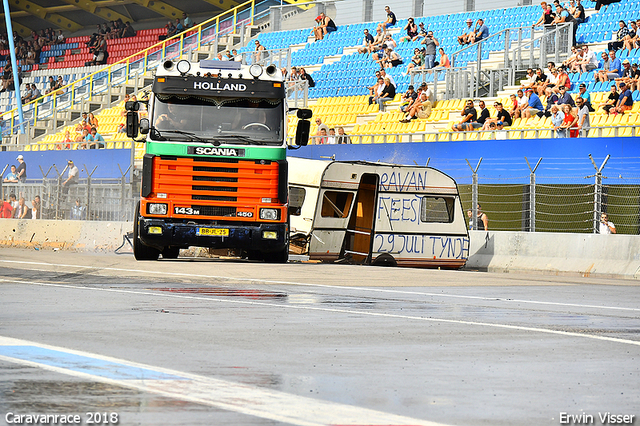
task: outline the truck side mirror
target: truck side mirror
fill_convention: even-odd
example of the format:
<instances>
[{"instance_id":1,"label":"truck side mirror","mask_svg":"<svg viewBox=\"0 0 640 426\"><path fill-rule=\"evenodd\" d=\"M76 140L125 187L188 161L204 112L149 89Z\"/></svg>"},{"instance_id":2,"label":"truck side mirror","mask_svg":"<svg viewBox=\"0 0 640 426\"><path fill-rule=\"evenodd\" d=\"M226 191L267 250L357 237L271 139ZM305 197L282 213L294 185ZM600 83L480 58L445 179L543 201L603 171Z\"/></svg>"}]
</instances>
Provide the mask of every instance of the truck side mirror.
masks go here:
<instances>
[{"instance_id":1,"label":"truck side mirror","mask_svg":"<svg viewBox=\"0 0 640 426\"><path fill-rule=\"evenodd\" d=\"M310 121L302 119L298 121L295 139L295 144L299 146L307 146L309 138L310 128Z\"/></svg>"},{"instance_id":2,"label":"truck side mirror","mask_svg":"<svg viewBox=\"0 0 640 426\"><path fill-rule=\"evenodd\" d=\"M127 137L134 138L138 136L139 130L139 122L138 113L133 110L128 110L126 114L126 131Z\"/></svg>"},{"instance_id":3,"label":"truck side mirror","mask_svg":"<svg viewBox=\"0 0 640 426\"><path fill-rule=\"evenodd\" d=\"M140 109L140 105L138 101L127 101L125 104L125 109L128 111L137 111Z\"/></svg>"},{"instance_id":4,"label":"truck side mirror","mask_svg":"<svg viewBox=\"0 0 640 426\"><path fill-rule=\"evenodd\" d=\"M142 134L148 134L150 129L150 123L148 118L141 118L139 122L139 132Z\"/></svg>"},{"instance_id":5,"label":"truck side mirror","mask_svg":"<svg viewBox=\"0 0 640 426\"><path fill-rule=\"evenodd\" d=\"M302 108L297 110L297 117L300 119L308 119L312 118L312 110L308 109L302 109Z\"/></svg>"}]
</instances>

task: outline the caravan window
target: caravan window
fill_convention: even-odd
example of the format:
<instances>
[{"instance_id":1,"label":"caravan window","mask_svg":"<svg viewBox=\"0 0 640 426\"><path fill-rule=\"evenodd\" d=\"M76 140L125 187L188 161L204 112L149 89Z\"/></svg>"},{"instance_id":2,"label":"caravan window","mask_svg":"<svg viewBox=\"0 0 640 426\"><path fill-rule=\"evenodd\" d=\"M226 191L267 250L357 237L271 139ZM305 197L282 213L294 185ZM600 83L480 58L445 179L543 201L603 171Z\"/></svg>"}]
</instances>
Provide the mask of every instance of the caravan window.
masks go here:
<instances>
[{"instance_id":1,"label":"caravan window","mask_svg":"<svg viewBox=\"0 0 640 426\"><path fill-rule=\"evenodd\" d=\"M421 201L421 211L420 218L421 222L432 223L453 223L454 207L454 198L448 197L442 197L424 196Z\"/></svg>"},{"instance_id":2,"label":"caravan window","mask_svg":"<svg viewBox=\"0 0 640 426\"><path fill-rule=\"evenodd\" d=\"M301 208L304 202L306 192L304 188L294 187L289 187L289 211L290 215L297 216L301 215Z\"/></svg>"},{"instance_id":3,"label":"caravan window","mask_svg":"<svg viewBox=\"0 0 640 426\"><path fill-rule=\"evenodd\" d=\"M326 191L323 195L322 211L321 212L322 217L344 218L348 217L353 198L353 193L348 192Z\"/></svg>"}]
</instances>

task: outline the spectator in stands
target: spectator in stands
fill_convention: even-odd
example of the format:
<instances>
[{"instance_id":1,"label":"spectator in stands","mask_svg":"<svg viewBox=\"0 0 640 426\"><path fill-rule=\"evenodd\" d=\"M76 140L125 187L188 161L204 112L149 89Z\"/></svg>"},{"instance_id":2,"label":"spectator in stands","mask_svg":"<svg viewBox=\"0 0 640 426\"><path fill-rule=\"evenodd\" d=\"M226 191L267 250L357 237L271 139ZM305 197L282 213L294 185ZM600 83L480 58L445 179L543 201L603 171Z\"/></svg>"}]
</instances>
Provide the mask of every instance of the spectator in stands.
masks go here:
<instances>
[{"instance_id":1,"label":"spectator in stands","mask_svg":"<svg viewBox=\"0 0 640 426\"><path fill-rule=\"evenodd\" d=\"M439 50L440 57L438 62L436 64L438 65L434 68L450 68L451 66L448 56L445 52L442 46Z\"/></svg>"},{"instance_id":2,"label":"spectator in stands","mask_svg":"<svg viewBox=\"0 0 640 426\"><path fill-rule=\"evenodd\" d=\"M566 138L566 129L562 127L564 120L564 112L560 111L558 105L553 104L550 109L551 115L550 113L551 121L552 125L554 129L556 138Z\"/></svg>"},{"instance_id":3,"label":"spectator in stands","mask_svg":"<svg viewBox=\"0 0 640 426\"><path fill-rule=\"evenodd\" d=\"M368 53L370 48L374 41L374 37L370 34L368 29L364 29L364 35L363 39L362 46L358 48L358 53L362 54L364 53Z\"/></svg>"},{"instance_id":4,"label":"spectator in stands","mask_svg":"<svg viewBox=\"0 0 640 426\"><path fill-rule=\"evenodd\" d=\"M394 99L396 92L395 86L391 82L390 78L386 77L384 80L384 86L381 94L376 100L379 106L379 111L384 113L385 109L385 102L391 101Z\"/></svg>"},{"instance_id":5,"label":"spectator in stands","mask_svg":"<svg viewBox=\"0 0 640 426\"><path fill-rule=\"evenodd\" d=\"M608 96L605 101L599 104L598 108L602 107L606 114L609 114L611 109L615 107L619 99L619 94L617 90L617 86L615 83L611 85L611 90Z\"/></svg>"},{"instance_id":6,"label":"spectator in stands","mask_svg":"<svg viewBox=\"0 0 640 426\"><path fill-rule=\"evenodd\" d=\"M526 89L526 93L528 98L527 106L523 108L522 112L524 113L524 118L529 118L540 113L544 111L544 106L543 106L539 96L535 93L533 89Z\"/></svg>"},{"instance_id":7,"label":"spectator in stands","mask_svg":"<svg viewBox=\"0 0 640 426\"><path fill-rule=\"evenodd\" d=\"M624 20L619 20L619 28L616 34L616 40L608 43L608 50L611 51L613 50L616 51L624 47L625 38L629 35L629 30Z\"/></svg>"},{"instance_id":8,"label":"spectator in stands","mask_svg":"<svg viewBox=\"0 0 640 426\"><path fill-rule=\"evenodd\" d=\"M572 84L564 66L561 66L557 68L558 72L557 77L557 81L556 85L553 89L554 94L555 93L560 93L559 87L563 86L567 89L570 89Z\"/></svg>"},{"instance_id":9,"label":"spectator in stands","mask_svg":"<svg viewBox=\"0 0 640 426\"><path fill-rule=\"evenodd\" d=\"M473 20L469 18L466 22L467 27L465 28L463 33L459 36L458 37L458 43L461 45L465 45L471 43L470 39L473 36L474 32L472 28Z\"/></svg>"},{"instance_id":10,"label":"spectator in stands","mask_svg":"<svg viewBox=\"0 0 640 426\"><path fill-rule=\"evenodd\" d=\"M70 131L69 133L68 129L65 133L65 137L62 141L61 143L57 143L56 146L56 150L71 149L71 143L73 142L70 135Z\"/></svg>"},{"instance_id":11,"label":"spectator in stands","mask_svg":"<svg viewBox=\"0 0 640 426\"><path fill-rule=\"evenodd\" d=\"M321 12L317 19L316 17L317 22L317 26L313 30L316 40L322 40L328 33L333 32L337 30L337 28L334 22L331 18L322 13Z\"/></svg>"},{"instance_id":12,"label":"spectator in stands","mask_svg":"<svg viewBox=\"0 0 640 426\"><path fill-rule=\"evenodd\" d=\"M166 36L165 39L173 36L176 35L177 31L177 29L176 27L170 19L167 24L168 25L165 25L166 32Z\"/></svg>"},{"instance_id":13,"label":"spectator in stands","mask_svg":"<svg viewBox=\"0 0 640 426\"><path fill-rule=\"evenodd\" d=\"M87 147L90 149L98 149L105 148L105 141L103 137L98 133L96 128L92 127L89 135L85 136L85 142L90 142Z\"/></svg>"},{"instance_id":14,"label":"spectator in stands","mask_svg":"<svg viewBox=\"0 0 640 426\"><path fill-rule=\"evenodd\" d=\"M473 38L470 43L474 43L479 42L481 41L489 36L489 31L488 27L484 24L484 20L482 19L478 19L476 23L474 31Z\"/></svg>"},{"instance_id":15,"label":"spectator in stands","mask_svg":"<svg viewBox=\"0 0 640 426\"><path fill-rule=\"evenodd\" d=\"M399 122L404 123L409 123L410 121L418 118L423 119L427 119L431 115L432 109L432 104L428 97L427 93L423 91L416 100L410 107L407 112L406 116Z\"/></svg>"},{"instance_id":16,"label":"spectator in stands","mask_svg":"<svg viewBox=\"0 0 640 426\"><path fill-rule=\"evenodd\" d=\"M385 53L385 58L383 62L384 67L387 68L392 68L397 66L403 63L402 57L395 51L388 47Z\"/></svg>"},{"instance_id":17,"label":"spectator in stands","mask_svg":"<svg viewBox=\"0 0 640 426\"><path fill-rule=\"evenodd\" d=\"M629 33L624 37L623 44L623 48L626 49L630 52L634 49L636 45L636 41L638 40L638 27L636 21L632 20L629 21L629 25L628 29Z\"/></svg>"},{"instance_id":18,"label":"spectator in stands","mask_svg":"<svg viewBox=\"0 0 640 426\"><path fill-rule=\"evenodd\" d=\"M545 93L546 95L546 100L547 104L544 112L543 112L536 114L540 117L550 117L551 115L551 107L558 104L559 96L554 92L552 88L548 87L547 88Z\"/></svg>"},{"instance_id":19,"label":"spectator in stands","mask_svg":"<svg viewBox=\"0 0 640 426\"><path fill-rule=\"evenodd\" d=\"M541 68L536 68L536 78L532 88L534 93L537 93L540 97L544 94L546 87L550 84L548 76L544 73Z\"/></svg>"},{"instance_id":20,"label":"spectator in stands","mask_svg":"<svg viewBox=\"0 0 640 426\"><path fill-rule=\"evenodd\" d=\"M427 34L427 30L424 27L424 23L422 22L417 25L419 26L418 35L411 41L417 41L424 38Z\"/></svg>"},{"instance_id":21,"label":"spectator in stands","mask_svg":"<svg viewBox=\"0 0 640 426\"><path fill-rule=\"evenodd\" d=\"M407 74L409 74L412 69L417 68L415 69L420 69L424 64L424 51L418 48L414 48L414 54L412 57L411 63L408 65L407 70Z\"/></svg>"},{"instance_id":22,"label":"spectator in stands","mask_svg":"<svg viewBox=\"0 0 640 426\"><path fill-rule=\"evenodd\" d=\"M433 94L431 90L428 86L426 82L424 82L419 86L418 93L420 94L424 92L429 100L432 101L432 98Z\"/></svg>"},{"instance_id":23,"label":"spectator in stands","mask_svg":"<svg viewBox=\"0 0 640 426\"><path fill-rule=\"evenodd\" d=\"M619 83L620 92L618 101L615 107L610 110L610 112L620 114L624 114L624 112L632 109L633 104L632 93L629 88L623 81Z\"/></svg>"},{"instance_id":24,"label":"spectator in stands","mask_svg":"<svg viewBox=\"0 0 640 426\"><path fill-rule=\"evenodd\" d=\"M567 91L566 87L562 86L560 88L560 92L558 100L558 105L562 105L566 104L573 108L574 106L575 108L575 103L569 92Z\"/></svg>"},{"instance_id":25,"label":"spectator in stands","mask_svg":"<svg viewBox=\"0 0 640 426\"><path fill-rule=\"evenodd\" d=\"M123 38L135 37L137 33L135 29L132 26L130 21L127 21L124 28L121 33L120 37Z\"/></svg>"},{"instance_id":26,"label":"spectator in stands","mask_svg":"<svg viewBox=\"0 0 640 426\"><path fill-rule=\"evenodd\" d=\"M88 62L88 65L102 65L106 64L108 56L106 39L104 35L98 35L98 45L94 48L92 52L94 56L92 61Z\"/></svg>"},{"instance_id":27,"label":"spectator in stands","mask_svg":"<svg viewBox=\"0 0 640 426\"><path fill-rule=\"evenodd\" d=\"M575 128L577 121L577 117L573 115L571 106L567 104L563 104L562 109L564 116L561 128L564 129L565 137L571 137L573 138L577 136L577 128Z\"/></svg>"},{"instance_id":28,"label":"spectator in stands","mask_svg":"<svg viewBox=\"0 0 640 426\"><path fill-rule=\"evenodd\" d=\"M32 89L30 84L28 82L25 86L25 90L22 95L21 100L23 104L29 102L32 98Z\"/></svg>"},{"instance_id":29,"label":"spectator in stands","mask_svg":"<svg viewBox=\"0 0 640 426\"><path fill-rule=\"evenodd\" d=\"M86 207L81 205L80 203L80 199L76 198L75 203L75 204L72 208L70 214L70 219L73 220L85 220L86 218Z\"/></svg>"},{"instance_id":30,"label":"spectator in stands","mask_svg":"<svg viewBox=\"0 0 640 426\"><path fill-rule=\"evenodd\" d=\"M32 94L31 101L35 100L41 97L42 95L40 91L34 83L31 84Z\"/></svg>"},{"instance_id":31,"label":"spectator in stands","mask_svg":"<svg viewBox=\"0 0 640 426\"><path fill-rule=\"evenodd\" d=\"M350 138L345 132L343 127L339 127L337 128L338 134L336 137L337 143L340 144L351 144L352 142Z\"/></svg>"},{"instance_id":32,"label":"spectator in stands","mask_svg":"<svg viewBox=\"0 0 640 426\"><path fill-rule=\"evenodd\" d=\"M182 14L183 22L183 26L185 30L190 28L194 26L194 23L192 19L188 16L186 12L183 12Z\"/></svg>"},{"instance_id":33,"label":"spectator in stands","mask_svg":"<svg viewBox=\"0 0 640 426\"><path fill-rule=\"evenodd\" d=\"M452 131L463 131L473 129L471 124L477 120L477 112L474 106L473 100L466 101L464 110L461 112L462 120L452 126Z\"/></svg>"},{"instance_id":34,"label":"spectator in stands","mask_svg":"<svg viewBox=\"0 0 640 426\"><path fill-rule=\"evenodd\" d=\"M308 82L308 86L311 87L315 87L315 83L313 78L306 72L305 68L300 67L298 72L300 81L301 80L305 80Z\"/></svg>"},{"instance_id":35,"label":"spectator in stands","mask_svg":"<svg viewBox=\"0 0 640 426\"><path fill-rule=\"evenodd\" d=\"M31 211L31 215L30 219L36 220L37 219L41 219L41 200L39 195L36 195L33 200L32 203Z\"/></svg>"},{"instance_id":36,"label":"spectator in stands","mask_svg":"<svg viewBox=\"0 0 640 426\"><path fill-rule=\"evenodd\" d=\"M89 131L85 128L84 127L79 135L78 133L75 139L75 142L79 143L78 148L79 149L87 149L88 147L85 141L88 135L89 135Z\"/></svg>"},{"instance_id":37,"label":"spectator in stands","mask_svg":"<svg viewBox=\"0 0 640 426\"><path fill-rule=\"evenodd\" d=\"M337 144L335 129L336 128L330 128L329 131L325 144Z\"/></svg>"},{"instance_id":38,"label":"spectator in stands","mask_svg":"<svg viewBox=\"0 0 640 426\"><path fill-rule=\"evenodd\" d=\"M3 181L7 183L16 183L19 181L18 178L15 165L11 165L10 170L10 172L5 176Z\"/></svg>"},{"instance_id":39,"label":"spectator in stands","mask_svg":"<svg viewBox=\"0 0 640 426\"><path fill-rule=\"evenodd\" d=\"M368 51L369 53L373 53L376 51L381 49L381 47L384 43L384 35L381 29L377 28L373 43L369 46Z\"/></svg>"},{"instance_id":40,"label":"spectator in stands","mask_svg":"<svg viewBox=\"0 0 640 426\"><path fill-rule=\"evenodd\" d=\"M590 126L589 108L587 106L585 101L582 97L578 97L576 101L577 107L577 123L578 133L579 137L587 137Z\"/></svg>"},{"instance_id":41,"label":"spectator in stands","mask_svg":"<svg viewBox=\"0 0 640 426\"><path fill-rule=\"evenodd\" d=\"M589 112L593 112L595 111L592 106L590 94L586 91L586 86L584 83L580 83L579 87L579 91L577 95L576 104L578 99L582 99Z\"/></svg>"},{"instance_id":42,"label":"spectator in stands","mask_svg":"<svg viewBox=\"0 0 640 426\"><path fill-rule=\"evenodd\" d=\"M629 80L625 83L629 85L631 90L633 91L638 90L639 86L640 87L639 83L640 79L640 69L638 68L638 64L634 63L631 67L631 71L629 79Z\"/></svg>"},{"instance_id":43,"label":"spectator in stands","mask_svg":"<svg viewBox=\"0 0 640 426\"><path fill-rule=\"evenodd\" d=\"M66 39L64 35L62 30L59 30L58 34L55 41L55 44L64 44L66 41Z\"/></svg>"},{"instance_id":44,"label":"spectator in stands","mask_svg":"<svg viewBox=\"0 0 640 426\"><path fill-rule=\"evenodd\" d=\"M437 47L440 45L438 40L434 36L432 31L428 31L427 36L422 40L421 44L425 44L425 60L424 69L432 69L435 65L435 60Z\"/></svg>"},{"instance_id":45,"label":"spectator in stands","mask_svg":"<svg viewBox=\"0 0 640 426\"><path fill-rule=\"evenodd\" d=\"M518 99L515 94L510 94L510 99L512 106L511 110L509 112L513 119L514 118L518 118L520 114L516 115L518 112Z\"/></svg>"},{"instance_id":46,"label":"spectator in stands","mask_svg":"<svg viewBox=\"0 0 640 426\"><path fill-rule=\"evenodd\" d=\"M512 113L511 114L513 118L517 118L521 117L524 111L528 105L528 97L526 96L524 91L520 89L520 90L517 91L516 106Z\"/></svg>"},{"instance_id":47,"label":"spectator in stands","mask_svg":"<svg viewBox=\"0 0 640 426\"><path fill-rule=\"evenodd\" d=\"M418 36L419 32L418 26L415 23L415 22L414 18L409 18L407 24L404 28L407 34L406 36L400 38L400 42L408 41L412 41Z\"/></svg>"},{"instance_id":48,"label":"spectator in stands","mask_svg":"<svg viewBox=\"0 0 640 426\"><path fill-rule=\"evenodd\" d=\"M258 62L262 60L262 59L266 59L267 52L265 46L261 45L260 41L256 39L255 42L255 51L253 55L253 63Z\"/></svg>"},{"instance_id":49,"label":"spectator in stands","mask_svg":"<svg viewBox=\"0 0 640 426\"><path fill-rule=\"evenodd\" d=\"M31 219L30 215L31 211L28 207L25 202L25 199L22 195L19 199L18 203L18 207L15 209L13 217L17 219Z\"/></svg>"},{"instance_id":50,"label":"spectator in stands","mask_svg":"<svg viewBox=\"0 0 640 426\"><path fill-rule=\"evenodd\" d=\"M89 112L87 118L87 124L91 127L97 128L99 127L99 123L97 118L96 118L92 112Z\"/></svg>"},{"instance_id":51,"label":"spectator in stands","mask_svg":"<svg viewBox=\"0 0 640 426\"><path fill-rule=\"evenodd\" d=\"M27 175L27 165L24 159L23 155L18 155L16 159L19 163L19 164L16 170L16 175L19 181L23 183L26 181Z\"/></svg>"},{"instance_id":52,"label":"spectator in stands","mask_svg":"<svg viewBox=\"0 0 640 426\"><path fill-rule=\"evenodd\" d=\"M14 208L11 203L11 202L8 196L6 201L4 201L0 200L0 218L12 218L14 214Z\"/></svg>"},{"instance_id":53,"label":"spectator in stands","mask_svg":"<svg viewBox=\"0 0 640 426\"><path fill-rule=\"evenodd\" d=\"M585 10L581 3L581 0L571 0L570 3L569 11L572 15L577 25L578 25L584 22L586 17Z\"/></svg>"},{"instance_id":54,"label":"spectator in stands","mask_svg":"<svg viewBox=\"0 0 640 426\"><path fill-rule=\"evenodd\" d=\"M368 88L370 91L370 95L368 99L369 105L373 104L376 100L378 96L381 92L380 91L384 85L384 80L381 76L380 71L376 72L376 83Z\"/></svg>"},{"instance_id":55,"label":"spectator in stands","mask_svg":"<svg viewBox=\"0 0 640 426\"><path fill-rule=\"evenodd\" d=\"M232 49L232 51L231 51L234 58L234 61L238 62L242 62L242 55L239 55L236 49Z\"/></svg>"},{"instance_id":56,"label":"spectator in stands","mask_svg":"<svg viewBox=\"0 0 640 426\"><path fill-rule=\"evenodd\" d=\"M320 130L319 128L316 138L316 144L326 144L328 140L327 130L325 128L321 128Z\"/></svg>"},{"instance_id":57,"label":"spectator in stands","mask_svg":"<svg viewBox=\"0 0 640 426\"><path fill-rule=\"evenodd\" d=\"M569 12L569 11L558 4L556 8L556 17L552 23L556 25L565 23L569 24L572 23L571 30L571 35L572 45L576 45L576 39L575 37L577 24L574 17Z\"/></svg>"},{"instance_id":58,"label":"spectator in stands","mask_svg":"<svg viewBox=\"0 0 640 426\"><path fill-rule=\"evenodd\" d=\"M598 60L594 52L590 50L586 44L581 47L582 53L582 60L576 62L577 66L578 64L583 73L584 72L590 71L598 68L599 64Z\"/></svg>"},{"instance_id":59,"label":"spectator in stands","mask_svg":"<svg viewBox=\"0 0 640 426\"><path fill-rule=\"evenodd\" d=\"M414 103L418 96L417 92L414 90L414 86L413 85L409 85L407 91L402 95L401 100L400 110L403 112L407 112L407 109L410 108L412 103Z\"/></svg>"},{"instance_id":60,"label":"spectator in stands","mask_svg":"<svg viewBox=\"0 0 640 426\"><path fill-rule=\"evenodd\" d=\"M565 68L570 70L573 72L575 64L578 60L581 60L581 50L580 50L575 46L571 46L571 53L570 55L562 64Z\"/></svg>"},{"instance_id":61,"label":"spectator in stands","mask_svg":"<svg viewBox=\"0 0 640 426\"><path fill-rule=\"evenodd\" d=\"M322 120L319 118L321 117L316 117L315 123L316 121L317 129L316 136L321 136L321 131L324 131L325 136L326 135L329 129L327 125L322 123Z\"/></svg>"},{"instance_id":62,"label":"spectator in stands","mask_svg":"<svg viewBox=\"0 0 640 426\"><path fill-rule=\"evenodd\" d=\"M384 44L385 44L392 49L395 49L397 46L397 44L393 38L391 34L386 34L384 37Z\"/></svg>"},{"instance_id":63,"label":"spectator in stands","mask_svg":"<svg viewBox=\"0 0 640 426\"><path fill-rule=\"evenodd\" d=\"M492 124L496 125L497 122L501 122L507 126L511 126L512 122L512 118L508 111L504 108L502 102L494 102L494 107L496 110L496 117L492 118L490 117L485 120L485 125L482 130L490 130L490 125Z\"/></svg>"},{"instance_id":64,"label":"spectator in stands","mask_svg":"<svg viewBox=\"0 0 640 426\"><path fill-rule=\"evenodd\" d=\"M608 81L608 79L607 75L609 71L611 63L609 59L609 55L605 52L601 52L602 65L602 69L594 73L595 81L597 82L601 82Z\"/></svg>"},{"instance_id":65,"label":"spectator in stands","mask_svg":"<svg viewBox=\"0 0 640 426\"><path fill-rule=\"evenodd\" d=\"M484 101L480 99L479 103L480 113L476 122L469 123L471 127L468 130L482 129L490 117L490 113L486 106Z\"/></svg>"},{"instance_id":66,"label":"spectator in stands","mask_svg":"<svg viewBox=\"0 0 640 426\"><path fill-rule=\"evenodd\" d=\"M387 16L386 20L379 24L379 27L382 31L385 35L389 27L395 26L397 21L396 18L395 14L391 11L389 6L385 6L385 11L387 15Z\"/></svg>"},{"instance_id":67,"label":"spectator in stands","mask_svg":"<svg viewBox=\"0 0 640 426\"><path fill-rule=\"evenodd\" d=\"M185 30L184 26L178 17L175 20L176 34L180 34L181 33Z\"/></svg>"},{"instance_id":68,"label":"spectator in stands","mask_svg":"<svg viewBox=\"0 0 640 426\"><path fill-rule=\"evenodd\" d=\"M621 77L615 78L616 83L624 82L625 84L629 84L632 76L632 70L630 62L627 58L622 63L622 72L620 76Z\"/></svg>"},{"instance_id":69,"label":"spectator in stands","mask_svg":"<svg viewBox=\"0 0 640 426\"><path fill-rule=\"evenodd\" d=\"M616 52L612 50L609 53L610 61L609 70L606 75L606 79L602 79L601 81L609 81L614 80L621 77L623 73L623 67L619 58L616 58ZM629 61L625 59L627 62Z\"/></svg>"},{"instance_id":70,"label":"spectator in stands","mask_svg":"<svg viewBox=\"0 0 640 426\"><path fill-rule=\"evenodd\" d=\"M523 89L534 88L536 82L537 76L533 69L528 67L527 72L525 78L521 85L520 89Z\"/></svg>"},{"instance_id":71,"label":"spectator in stands","mask_svg":"<svg viewBox=\"0 0 640 426\"><path fill-rule=\"evenodd\" d=\"M538 21L531 26L534 27L541 25L551 25L555 17L555 13L552 10L551 6L546 2L542 2L541 5L542 10L542 14Z\"/></svg>"}]
</instances>

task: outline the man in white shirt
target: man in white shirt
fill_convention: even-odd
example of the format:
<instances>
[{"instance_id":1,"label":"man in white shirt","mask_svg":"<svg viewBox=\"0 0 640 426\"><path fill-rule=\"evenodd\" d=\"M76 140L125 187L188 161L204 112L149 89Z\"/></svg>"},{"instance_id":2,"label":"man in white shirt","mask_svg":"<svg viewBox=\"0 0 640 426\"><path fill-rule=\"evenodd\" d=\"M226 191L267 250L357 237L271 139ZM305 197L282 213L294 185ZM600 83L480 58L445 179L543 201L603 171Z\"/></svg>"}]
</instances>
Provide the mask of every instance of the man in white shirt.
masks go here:
<instances>
[{"instance_id":1,"label":"man in white shirt","mask_svg":"<svg viewBox=\"0 0 640 426\"><path fill-rule=\"evenodd\" d=\"M577 114L578 118L578 122L577 126L579 130L580 137L588 137L588 131L590 127L590 123L589 110L583 97L577 97L576 102L578 111Z\"/></svg>"},{"instance_id":2,"label":"man in white shirt","mask_svg":"<svg viewBox=\"0 0 640 426\"><path fill-rule=\"evenodd\" d=\"M613 223L608 221L608 217L607 213L602 213L601 216L601 220L599 223L598 232L601 234L616 234L617 232L614 224Z\"/></svg>"},{"instance_id":3,"label":"man in white shirt","mask_svg":"<svg viewBox=\"0 0 640 426\"><path fill-rule=\"evenodd\" d=\"M589 50L588 45L583 45L581 49L583 53L583 58L578 64L582 70L582 72L586 72L598 68L599 64L598 60L594 52Z\"/></svg>"}]
</instances>

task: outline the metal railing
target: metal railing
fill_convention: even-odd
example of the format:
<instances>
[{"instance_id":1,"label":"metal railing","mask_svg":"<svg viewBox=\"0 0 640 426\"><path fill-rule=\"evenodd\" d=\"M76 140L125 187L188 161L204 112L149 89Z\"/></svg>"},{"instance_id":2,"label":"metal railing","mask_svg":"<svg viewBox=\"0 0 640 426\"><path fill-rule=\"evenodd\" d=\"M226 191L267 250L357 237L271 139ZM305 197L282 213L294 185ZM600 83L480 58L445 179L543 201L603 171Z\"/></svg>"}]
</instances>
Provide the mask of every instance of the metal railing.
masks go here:
<instances>
[{"instance_id":1,"label":"metal railing","mask_svg":"<svg viewBox=\"0 0 640 426\"><path fill-rule=\"evenodd\" d=\"M202 23L188 30L159 42L135 54L103 68L65 86L49 95L45 95L24 105L24 121L36 125L37 121L51 117L57 109L66 109L79 102L107 92L112 86L127 83L133 78L153 70L167 58L171 59L179 57L204 45L212 43L217 46L218 37L238 33L243 36L245 25L253 25L254 20L268 13L267 1L249 0ZM4 120L9 122L7 128L12 135L20 125L18 118L18 110L15 108L3 114Z\"/></svg>"}]
</instances>

